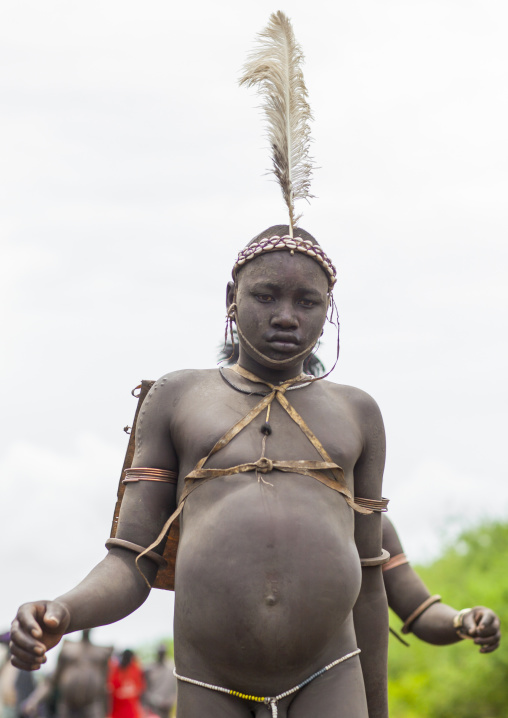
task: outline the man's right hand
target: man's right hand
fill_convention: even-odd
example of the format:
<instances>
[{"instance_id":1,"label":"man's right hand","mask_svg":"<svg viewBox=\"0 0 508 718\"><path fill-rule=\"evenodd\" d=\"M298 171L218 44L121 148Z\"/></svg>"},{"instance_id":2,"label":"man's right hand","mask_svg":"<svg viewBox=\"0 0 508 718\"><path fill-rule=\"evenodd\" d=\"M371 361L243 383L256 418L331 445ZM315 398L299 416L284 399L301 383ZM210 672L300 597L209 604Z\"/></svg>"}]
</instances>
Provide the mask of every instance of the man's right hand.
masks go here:
<instances>
[{"instance_id":1,"label":"man's right hand","mask_svg":"<svg viewBox=\"0 0 508 718\"><path fill-rule=\"evenodd\" d=\"M501 640L500 622L499 618L491 609L481 606L470 609L464 616L460 632L468 638L473 639L475 644L480 645L480 653L490 653L498 648Z\"/></svg>"},{"instance_id":2,"label":"man's right hand","mask_svg":"<svg viewBox=\"0 0 508 718\"><path fill-rule=\"evenodd\" d=\"M11 627L11 638L10 647L12 655L11 661L14 666L23 670L38 670L46 661L46 651L58 644L70 624L70 615L68 610L63 604L56 601L40 601L23 604L19 609Z\"/></svg>"}]
</instances>

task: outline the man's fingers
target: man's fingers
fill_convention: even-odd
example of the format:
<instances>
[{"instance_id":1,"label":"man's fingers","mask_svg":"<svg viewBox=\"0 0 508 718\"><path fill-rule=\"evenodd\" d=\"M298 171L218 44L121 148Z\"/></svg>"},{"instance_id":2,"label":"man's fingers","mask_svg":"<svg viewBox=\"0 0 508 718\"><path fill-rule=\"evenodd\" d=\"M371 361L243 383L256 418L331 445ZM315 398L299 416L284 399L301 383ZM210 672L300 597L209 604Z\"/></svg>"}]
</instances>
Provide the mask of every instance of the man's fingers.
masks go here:
<instances>
[{"instance_id":1,"label":"man's fingers","mask_svg":"<svg viewBox=\"0 0 508 718\"><path fill-rule=\"evenodd\" d=\"M500 623L496 614L490 609L483 607L477 607L471 611L474 624L470 627L468 624L468 633L472 636L490 636L494 635L498 632Z\"/></svg>"},{"instance_id":2,"label":"man's fingers","mask_svg":"<svg viewBox=\"0 0 508 718\"><path fill-rule=\"evenodd\" d=\"M463 615L462 620L462 624L460 630L462 634L473 635L476 633L477 627L477 623L475 619L475 613L474 609L473 609Z\"/></svg>"},{"instance_id":3,"label":"man's fingers","mask_svg":"<svg viewBox=\"0 0 508 718\"><path fill-rule=\"evenodd\" d=\"M60 640L70 622L70 614L65 606L57 602L50 602L43 601L25 604L21 606L11 627L11 647L12 657L11 661L14 666L24 670L37 670L46 660L46 650L56 645Z\"/></svg>"},{"instance_id":4,"label":"man's fingers","mask_svg":"<svg viewBox=\"0 0 508 718\"><path fill-rule=\"evenodd\" d=\"M498 645L500 641L501 637L500 631L494 634L489 636L480 636L475 638L474 641L475 644L481 646L487 646Z\"/></svg>"},{"instance_id":5,"label":"man's fingers","mask_svg":"<svg viewBox=\"0 0 508 718\"><path fill-rule=\"evenodd\" d=\"M473 642L480 647L480 653L489 653L497 649L500 643L501 638L499 617L492 610L482 606L478 606L464 613L462 617L462 625L460 631L463 636L473 638Z\"/></svg>"},{"instance_id":6,"label":"man's fingers","mask_svg":"<svg viewBox=\"0 0 508 718\"><path fill-rule=\"evenodd\" d=\"M489 653L495 650L499 647L501 638L501 634L498 629L493 635L483 636L479 636L474 639L474 643L480 647L480 653Z\"/></svg>"},{"instance_id":7,"label":"man's fingers","mask_svg":"<svg viewBox=\"0 0 508 718\"><path fill-rule=\"evenodd\" d=\"M33 656L27 660L23 660L17 656L17 652L12 651L11 656L11 662L13 666L22 670L28 671L39 670L43 662L38 662L34 661Z\"/></svg>"},{"instance_id":8,"label":"man's fingers","mask_svg":"<svg viewBox=\"0 0 508 718\"><path fill-rule=\"evenodd\" d=\"M43 632L40 626L40 621L44 614L46 607L46 602L24 603L18 610L15 621L13 623L13 629L16 622L20 630L38 639L42 638Z\"/></svg>"},{"instance_id":9,"label":"man's fingers","mask_svg":"<svg viewBox=\"0 0 508 718\"><path fill-rule=\"evenodd\" d=\"M495 616L494 612L489 609L482 609L476 611L475 617L478 627L484 626L491 624L494 620Z\"/></svg>"},{"instance_id":10,"label":"man's fingers","mask_svg":"<svg viewBox=\"0 0 508 718\"><path fill-rule=\"evenodd\" d=\"M33 635L34 630L30 623L25 624L16 619L12 622L11 631L11 642L12 646L17 647L21 649L32 653L35 655L43 655L45 651L45 645L40 641L35 639ZM42 631L39 631L41 638L42 636Z\"/></svg>"},{"instance_id":11,"label":"man's fingers","mask_svg":"<svg viewBox=\"0 0 508 718\"><path fill-rule=\"evenodd\" d=\"M63 633L69 624L69 614L66 608L60 603L52 601L47 604L46 610L43 619L44 627L48 632Z\"/></svg>"},{"instance_id":12,"label":"man's fingers","mask_svg":"<svg viewBox=\"0 0 508 718\"><path fill-rule=\"evenodd\" d=\"M475 638L473 642L477 645L490 645L494 643L499 642L500 636L497 634L493 634L495 635L484 637L485 636L477 637Z\"/></svg>"},{"instance_id":13,"label":"man's fingers","mask_svg":"<svg viewBox=\"0 0 508 718\"><path fill-rule=\"evenodd\" d=\"M17 645L12 641L10 643L10 648L12 656L14 657L21 663L32 666L35 665L39 666L45 663L47 659L46 658L45 654L36 654L32 651L24 649Z\"/></svg>"},{"instance_id":14,"label":"man's fingers","mask_svg":"<svg viewBox=\"0 0 508 718\"><path fill-rule=\"evenodd\" d=\"M485 609L482 613L479 621L477 627L477 635L481 635L485 636L492 635L498 632L500 624L499 619L495 613L489 609Z\"/></svg>"},{"instance_id":15,"label":"man's fingers","mask_svg":"<svg viewBox=\"0 0 508 718\"><path fill-rule=\"evenodd\" d=\"M498 648L499 644L493 645L495 646L482 647L479 652L485 654L495 651Z\"/></svg>"}]
</instances>

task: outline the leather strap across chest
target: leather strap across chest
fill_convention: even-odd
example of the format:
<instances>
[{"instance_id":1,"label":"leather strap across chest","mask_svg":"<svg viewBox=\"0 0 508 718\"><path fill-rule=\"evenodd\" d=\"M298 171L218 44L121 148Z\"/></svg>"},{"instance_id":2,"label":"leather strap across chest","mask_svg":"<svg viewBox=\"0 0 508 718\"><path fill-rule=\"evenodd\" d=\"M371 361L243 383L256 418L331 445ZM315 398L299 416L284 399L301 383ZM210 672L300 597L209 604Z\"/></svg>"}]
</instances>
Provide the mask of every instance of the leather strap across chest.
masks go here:
<instances>
[{"instance_id":1,"label":"leather strap across chest","mask_svg":"<svg viewBox=\"0 0 508 718\"><path fill-rule=\"evenodd\" d=\"M275 386L261 379L238 365L232 368L236 373L254 383L261 383L269 387L270 391L241 419L226 432L216 443L208 454L199 461L194 469L185 479L185 485L180 500L180 505L190 493L195 483L215 478L253 471L268 473L275 470L309 476L343 495L350 506L361 513L370 513L370 511L356 504L346 484L343 469L333 461L319 440L307 425L305 421L289 402L285 395L289 388L303 382L308 383L310 378L299 376ZM204 467L207 461L219 451L225 447L265 409L269 412L269 407L275 400L280 405L301 430L320 455L323 461L307 460L270 460L263 455L256 461L225 468L212 469Z\"/></svg>"},{"instance_id":2,"label":"leather strap across chest","mask_svg":"<svg viewBox=\"0 0 508 718\"><path fill-rule=\"evenodd\" d=\"M372 507L365 507L356 502L346 484L343 469L332 460L328 453L300 415L288 401L285 394L289 388L300 383L309 383L314 380L304 376L299 376L277 385L273 385L257 377L236 364L234 369L237 373L252 382L265 384L270 390L246 415L232 426L214 445L208 455L199 460L194 469L186 476L183 490L176 509L166 522L157 539L135 559L139 569L139 559L158 546L168 533L171 526L181 513L186 500L193 491L206 482L216 478L254 471L266 474L274 470L305 475L315 479L329 488L343 495L347 503L356 511L362 514L372 514ZM299 427L321 456L323 461L301 460L270 460L262 455L259 460L230 467L213 469L205 468L207 460L226 446L265 409L269 409L273 401L277 401L290 417Z\"/></svg>"}]
</instances>

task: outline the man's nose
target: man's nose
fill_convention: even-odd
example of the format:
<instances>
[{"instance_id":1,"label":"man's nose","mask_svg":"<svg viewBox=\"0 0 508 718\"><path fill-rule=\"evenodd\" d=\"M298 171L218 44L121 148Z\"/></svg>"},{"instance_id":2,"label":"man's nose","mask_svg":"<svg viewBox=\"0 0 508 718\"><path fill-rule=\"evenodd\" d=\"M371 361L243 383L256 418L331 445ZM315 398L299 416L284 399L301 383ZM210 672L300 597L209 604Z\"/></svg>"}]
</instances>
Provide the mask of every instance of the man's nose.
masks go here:
<instances>
[{"instance_id":1,"label":"man's nose","mask_svg":"<svg viewBox=\"0 0 508 718\"><path fill-rule=\"evenodd\" d=\"M290 329L297 328L299 324L293 305L289 303L280 303L277 307L275 312L272 314L271 325L275 327L279 327L283 329Z\"/></svg>"}]
</instances>

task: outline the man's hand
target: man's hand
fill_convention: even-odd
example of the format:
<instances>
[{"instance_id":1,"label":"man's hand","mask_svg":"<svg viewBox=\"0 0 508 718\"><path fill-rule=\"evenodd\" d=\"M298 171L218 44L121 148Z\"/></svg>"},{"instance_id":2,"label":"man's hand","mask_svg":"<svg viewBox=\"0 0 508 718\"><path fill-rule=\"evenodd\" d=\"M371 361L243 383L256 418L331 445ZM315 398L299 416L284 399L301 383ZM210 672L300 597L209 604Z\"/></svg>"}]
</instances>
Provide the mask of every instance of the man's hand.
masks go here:
<instances>
[{"instance_id":1,"label":"man's hand","mask_svg":"<svg viewBox=\"0 0 508 718\"><path fill-rule=\"evenodd\" d=\"M460 633L468 638L473 639L475 644L480 646L480 653L488 653L494 651L499 647L501 637L499 617L492 610L482 606L478 606L465 613L462 622Z\"/></svg>"},{"instance_id":2,"label":"man's hand","mask_svg":"<svg viewBox=\"0 0 508 718\"><path fill-rule=\"evenodd\" d=\"M54 601L41 601L24 604L20 607L11 627L11 638L10 647L12 655L11 661L14 666L23 670L38 670L46 661L46 651L58 644L70 623L70 615L68 609L61 603Z\"/></svg>"}]
</instances>

